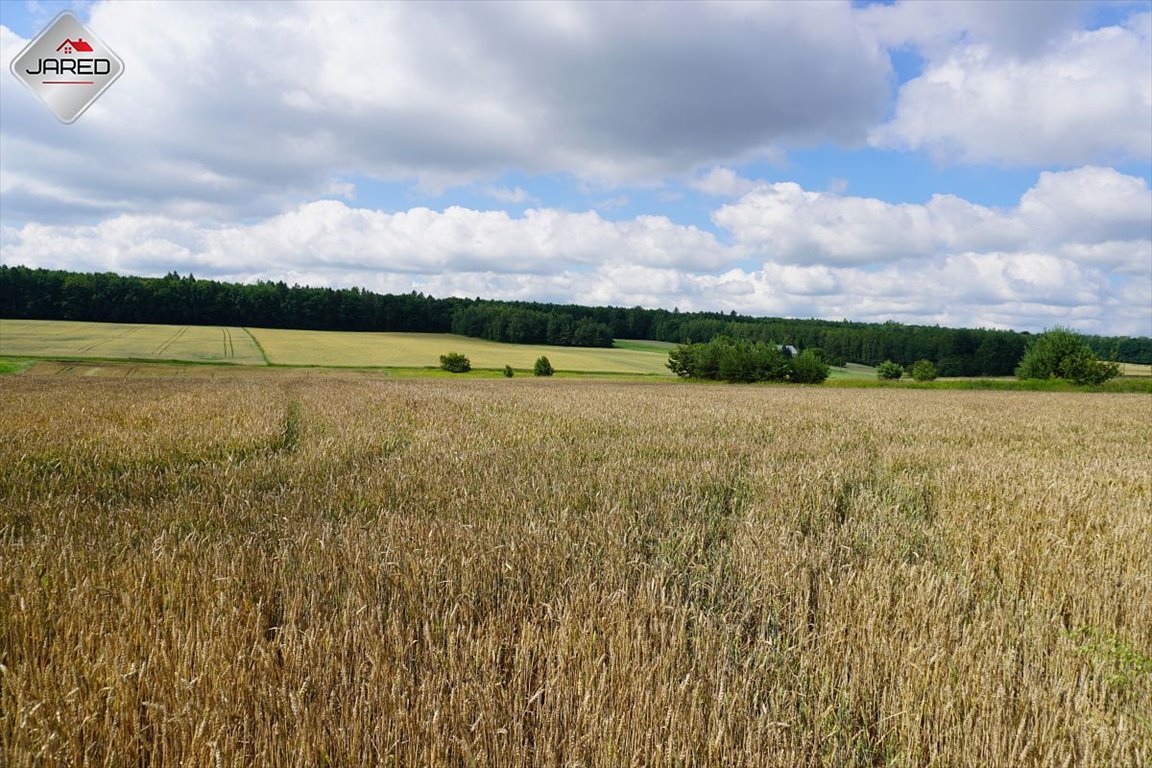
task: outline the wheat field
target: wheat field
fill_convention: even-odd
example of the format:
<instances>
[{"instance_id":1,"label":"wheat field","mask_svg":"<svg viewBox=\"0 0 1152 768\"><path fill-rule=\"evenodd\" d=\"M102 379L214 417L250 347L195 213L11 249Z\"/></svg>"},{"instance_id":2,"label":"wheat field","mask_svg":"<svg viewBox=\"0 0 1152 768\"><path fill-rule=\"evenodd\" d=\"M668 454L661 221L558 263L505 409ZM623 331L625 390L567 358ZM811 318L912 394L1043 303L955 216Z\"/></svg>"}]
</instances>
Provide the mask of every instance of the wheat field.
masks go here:
<instances>
[{"instance_id":1,"label":"wheat field","mask_svg":"<svg viewBox=\"0 0 1152 768\"><path fill-rule=\"evenodd\" d=\"M284 375L228 379L6 378L0 381L0 760L4 766L1147 766L1152 760L1152 415L1147 396L633 384L562 380L374 380Z\"/></svg>"}]
</instances>

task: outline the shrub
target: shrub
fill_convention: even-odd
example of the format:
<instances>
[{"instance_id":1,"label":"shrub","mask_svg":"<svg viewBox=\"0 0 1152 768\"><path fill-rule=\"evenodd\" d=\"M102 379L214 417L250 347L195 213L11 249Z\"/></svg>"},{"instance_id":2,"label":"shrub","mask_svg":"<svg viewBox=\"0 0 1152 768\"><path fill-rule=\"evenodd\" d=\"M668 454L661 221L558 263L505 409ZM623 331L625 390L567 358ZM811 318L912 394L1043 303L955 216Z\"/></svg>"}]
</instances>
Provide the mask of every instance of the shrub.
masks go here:
<instances>
[{"instance_id":1,"label":"shrub","mask_svg":"<svg viewBox=\"0 0 1152 768\"><path fill-rule=\"evenodd\" d=\"M533 372L535 376L552 376L554 372L554 369L546 356L541 356L535 361Z\"/></svg>"},{"instance_id":2,"label":"shrub","mask_svg":"<svg viewBox=\"0 0 1152 768\"><path fill-rule=\"evenodd\" d=\"M456 373L465 373L471 370L470 360L467 356L453 352L440 356L440 368L446 371Z\"/></svg>"},{"instance_id":3,"label":"shrub","mask_svg":"<svg viewBox=\"0 0 1152 768\"><path fill-rule=\"evenodd\" d=\"M877 367L877 378L883 380L897 380L901 378L904 372L902 367L898 364L890 360L886 360Z\"/></svg>"},{"instance_id":4,"label":"shrub","mask_svg":"<svg viewBox=\"0 0 1152 768\"><path fill-rule=\"evenodd\" d=\"M911 370L911 374L914 379L919 382L923 382L935 380L938 375L935 365L930 361L926 359L921 359L914 364Z\"/></svg>"},{"instance_id":5,"label":"shrub","mask_svg":"<svg viewBox=\"0 0 1152 768\"><path fill-rule=\"evenodd\" d=\"M508 378L512 378L514 376L514 372L510 365L506 365L503 370L503 375Z\"/></svg>"},{"instance_id":6,"label":"shrub","mask_svg":"<svg viewBox=\"0 0 1152 768\"><path fill-rule=\"evenodd\" d=\"M1118 363L1099 360L1081 336L1068 329L1056 327L1038 336L1029 343L1016 370L1016 376L1020 379L1037 379L1060 378L1082 385L1098 385L1119 375L1120 367Z\"/></svg>"},{"instance_id":7,"label":"shrub","mask_svg":"<svg viewBox=\"0 0 1152 768\"><path fill-rule=\"evenodd\" d=\"M802 351L791 361L792 371L791 378L793 382L816 384L824 382L830 374L830 367L825 363L819 350L814 348Z\"/></svg>"}]
</instances>

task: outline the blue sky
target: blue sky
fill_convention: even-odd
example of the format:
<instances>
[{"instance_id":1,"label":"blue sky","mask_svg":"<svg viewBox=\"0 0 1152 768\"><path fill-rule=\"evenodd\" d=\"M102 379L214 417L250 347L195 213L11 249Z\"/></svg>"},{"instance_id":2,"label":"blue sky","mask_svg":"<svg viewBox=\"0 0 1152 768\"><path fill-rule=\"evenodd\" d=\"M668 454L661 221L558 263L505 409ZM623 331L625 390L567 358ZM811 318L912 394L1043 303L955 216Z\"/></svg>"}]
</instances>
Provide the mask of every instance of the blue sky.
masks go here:
<instances>
[{"instance_id":1,"label":"blue sky","mask_svg":"<svg viewBox=\"0 0 1152 768\"><path fill-rule=\"evenodd\" d=\"M61 10L70 9L125 61L125 73L76 124L61 125L9 71L0 76L0 258L7 264L159 275L172 271L235 281L266 279L392 291L621 305L1039 330L1057 323L1099 333L1152 334L1152 2L751 3L424 3L4 2L0 2L0 53L7 63Z\"/></svg>"}]
</instances>

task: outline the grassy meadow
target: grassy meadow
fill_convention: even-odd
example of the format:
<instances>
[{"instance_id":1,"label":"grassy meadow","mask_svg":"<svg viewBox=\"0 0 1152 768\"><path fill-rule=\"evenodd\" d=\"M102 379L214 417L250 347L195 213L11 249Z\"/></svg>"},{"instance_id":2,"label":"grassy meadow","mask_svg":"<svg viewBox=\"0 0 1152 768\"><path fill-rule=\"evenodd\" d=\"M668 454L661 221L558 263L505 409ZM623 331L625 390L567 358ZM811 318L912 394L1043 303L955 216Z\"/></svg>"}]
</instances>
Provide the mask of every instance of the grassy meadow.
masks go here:
<instances>
[{"instance_id":1,"label":"grassy meadow","mask_svg":"<svg viewBox=\"0 0 1152 768\"><path fill-rule=\"evenodd\" d=\"M759 766L1138 766L1152 763L1152 415L1146 395L665 385L564 380L391 380L267 370L267 375L163 378L5 376L0 386L0 764L11 767L68 765Z\"/></svg>"}]
</instances>

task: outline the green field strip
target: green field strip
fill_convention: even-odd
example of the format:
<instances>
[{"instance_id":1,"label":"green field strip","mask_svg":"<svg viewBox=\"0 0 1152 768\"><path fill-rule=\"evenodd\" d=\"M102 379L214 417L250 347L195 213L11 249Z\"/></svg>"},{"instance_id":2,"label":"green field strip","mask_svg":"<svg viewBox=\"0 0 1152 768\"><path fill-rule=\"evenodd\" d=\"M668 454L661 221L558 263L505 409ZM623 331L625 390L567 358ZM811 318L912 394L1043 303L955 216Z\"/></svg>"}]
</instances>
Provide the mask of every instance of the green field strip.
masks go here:
<instances>
[{"instance_id":1,"label":"green field strip","mask_svg":"<svg viewBox=\"0 0 1152 768\"><path fill-rule=\"evenodd\" d=\"M175 326L57 321L3 320L2 354L39 359L79 359L140 360L260 365L264 363L263 355L253 340L247 339L237 346L233 329L219 326ZM227 339L227 349L222 348L221 337Z\"/></svg>"}]
</instances>

